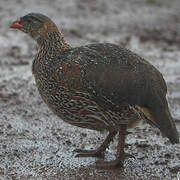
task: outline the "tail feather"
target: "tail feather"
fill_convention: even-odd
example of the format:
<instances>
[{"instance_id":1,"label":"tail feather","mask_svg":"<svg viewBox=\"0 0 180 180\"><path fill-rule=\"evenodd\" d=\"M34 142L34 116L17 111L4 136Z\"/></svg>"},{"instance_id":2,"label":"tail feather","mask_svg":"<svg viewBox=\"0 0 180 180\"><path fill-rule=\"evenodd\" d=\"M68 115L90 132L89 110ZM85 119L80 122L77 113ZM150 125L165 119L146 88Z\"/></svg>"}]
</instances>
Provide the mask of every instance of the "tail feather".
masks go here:
<instances>
[{"instance_id":1,"label":"tail feather","mask_svg":"<svg viewBox=\"0 0 180 180\"><path fill-rule=\"evenodd\" d=\"M143 113L144 117L149 124L160 129L161 133L165 136L168 137L172 144L173 143L179 143L179 137L178 132L176 128L175 123L169 111L168 104L165 104L166 106L162 108L160 108L160 106L155 107L157 108L146 108L138 106L136 106L136 107L138 111Z\"/></svg>"},{"instance_id":2,"label":"tail feather","mask_svg":"<svg viewBox=\"0 0 180 180\"><path fill-rule=\"evenodd\" d=\"M159 111L159 112L156 111L153 115L153 116L155 120L158 125L158 127L164 136L165 135L170 140L172 144L179 143L179 135L176 127L175 122L172 117L170 113L168 107L167 109Z\"/></svg>"}]
</instances>

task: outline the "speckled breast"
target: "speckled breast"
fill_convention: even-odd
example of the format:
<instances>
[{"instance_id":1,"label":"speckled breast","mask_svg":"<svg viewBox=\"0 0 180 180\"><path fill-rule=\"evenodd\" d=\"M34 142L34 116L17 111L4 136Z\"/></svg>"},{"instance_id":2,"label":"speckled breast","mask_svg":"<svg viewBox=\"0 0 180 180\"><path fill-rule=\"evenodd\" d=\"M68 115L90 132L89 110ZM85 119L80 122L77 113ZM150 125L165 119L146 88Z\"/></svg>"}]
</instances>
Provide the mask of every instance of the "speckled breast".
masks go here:
<instances>
[{"instance_id":1,"label":"speckled breast","mask_svg":"<svg viewBox=\"0 0 180 180\"><path fill-rule=\"evenodd\" d=\"M50 90L50 88L46 88L43 90L42 86L38 86L39 91L43 100L53 112L63 120L68 123L79 127L96 130L100 131L109 130L111 131L118 130L121 125L124 124L132 124L142 119L141 118L140 113L133 108L134 107L129 106L122 108L118 113L113 112L109 110L105 110L101 107L94 101L92 100L90 95L87 93L82 92L66 88L66 87L61 86L55 87L55 83L53 83L53 90ZM50 85L51 87L52 89L52 85Z\"/></svg>"},{"instance_id":2,"label":"speckled breast","mask_svg":"<svg viewBox=\"0 0 180 180\"><path fill-rule=\"evenodd\" d=\"M119 112L113 112L109 109L105 109L97 103L94 98L84 89L83 85L82 76L82 72L79 67L75 62L67 63L62 62L60 67L55 71L48 76L43 73L38 73L41 71L36 71L35 76L37 86L41 96L43 100L53 112L66 122L73 125L85 128L102 131L105 130L109 130L111 131L118 130L121 124L128 124L130 120L131 122L137 119L141 119L138 112L129 106L120 109Z\"/></svg>"}]
</instances>

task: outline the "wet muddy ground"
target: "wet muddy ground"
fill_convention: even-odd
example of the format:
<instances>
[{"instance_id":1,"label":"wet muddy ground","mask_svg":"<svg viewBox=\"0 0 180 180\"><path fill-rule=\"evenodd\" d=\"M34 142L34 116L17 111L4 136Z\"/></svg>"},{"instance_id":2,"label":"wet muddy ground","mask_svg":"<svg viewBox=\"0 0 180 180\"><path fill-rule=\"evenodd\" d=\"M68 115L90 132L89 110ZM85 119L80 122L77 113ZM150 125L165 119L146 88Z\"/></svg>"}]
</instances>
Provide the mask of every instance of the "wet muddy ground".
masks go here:
<instances>
[{"instance_id":1,"label":"wet muddy ground","mask_svg":"<svg viewBox=\"0 0 180 180\"><path fill-rule=\"evenodd\" d=\"M0 3L0 108L0 179L79 179L122 179L131 180L142 179L144 180L163 179L167 180L176 179L176 175L180 168L180 145L171 145L167 138L162 138L159 131L147 125L141 128L136 128L134 133L127 136L126 144L126 151L136 157L136 159L127 159L123 168L112 170L106 170L96 169L94 164L97 159L93 158L75 158L75 153L72 151L76 148L94 148L100 145L106 134L101 134L94 131L78 128L67 124L62 121L53 114L42 101L37 91L34 80L31 73L31 66L32 60L37 50L36 44L27 36L20 32L9 29L9 24L20 16L30 12L40 12L45 14L52 18L63 32L68 42L75 46L97 42L109 42L118 44L134 51L147 59L163 73L168 86L168 96L171 111L176 122L179 133L180 131L180 31L180 0L175 0L171 1L167 0L94 0L89 1L81 0L45 0L33 0L29 1L17 0L1 0ZM113 159L116 151L116 139L106 152L106 159Z\"/></svg>"}]
</instances>

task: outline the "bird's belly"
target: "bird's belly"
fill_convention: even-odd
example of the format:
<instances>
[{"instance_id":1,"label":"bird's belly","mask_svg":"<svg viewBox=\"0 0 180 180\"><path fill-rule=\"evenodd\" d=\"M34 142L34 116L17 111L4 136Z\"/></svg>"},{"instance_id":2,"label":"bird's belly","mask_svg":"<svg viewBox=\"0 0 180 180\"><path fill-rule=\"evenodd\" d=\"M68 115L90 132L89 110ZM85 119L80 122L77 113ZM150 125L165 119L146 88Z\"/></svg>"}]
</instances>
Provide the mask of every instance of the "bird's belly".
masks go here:
<instances>
[{"instance_id":1,"label":"bird's belly","mask_svg":"<svg viewBox=\"0 0 180 180\"><path fill-rule=\"evenodd\" d=\"M133 108L129 106L122 109L118 112L113 112L110 110L106 110L99 106L96 102L91 99L89 94L87 93L79 92L70 90L63 87L59 87L58 90L54 91L40 91L41 96L44 101L53 112L59 117L66 122L73 125L84 128L102 131L106 130L113 131L118 131L121 125L123 124L127 124L127 125L132 121L139 121L141 118L138 113Z\"/></svg>"},{"instance_id":2,"label":"bird's belly","mask_svg":"<svg viewBox=\"0 0 180 180\"><path fill-rule=\"evenodd\" d=\"M54 113L64 121L70 124L80 127L84 128L97 130L101 131L105 129L109 129L109 125L111 128L111 124L112 123L108 122L108 118L95 102L91 101L88 94L80 92L76 92L71 90L69 90L63 87L62 88L58 88L58 90L44 93L46 92L39 91L41 96L43 100Z\"/></svg>"}]
</instances>

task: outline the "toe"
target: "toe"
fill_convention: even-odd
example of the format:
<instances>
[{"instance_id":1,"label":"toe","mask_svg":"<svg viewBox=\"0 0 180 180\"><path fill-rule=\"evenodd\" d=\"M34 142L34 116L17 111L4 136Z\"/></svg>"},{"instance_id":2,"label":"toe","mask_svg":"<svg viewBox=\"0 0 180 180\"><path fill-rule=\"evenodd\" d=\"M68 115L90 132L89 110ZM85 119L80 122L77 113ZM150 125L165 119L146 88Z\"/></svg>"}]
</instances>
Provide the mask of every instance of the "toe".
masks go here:
<instances>
[{"instance_id":1,"label":"toe","mask_svg":"<svg viewBox=\"0 0 180 180\"><path fill-rule=\"evenodd\" d=\"M117 160L110 161L106 161L100 160L96 162L96 166L97 168L106 169L112 169L120 167L124 166L123 165L123 161L119 159L115 159Z\"/></svg>"}]
</instances>

